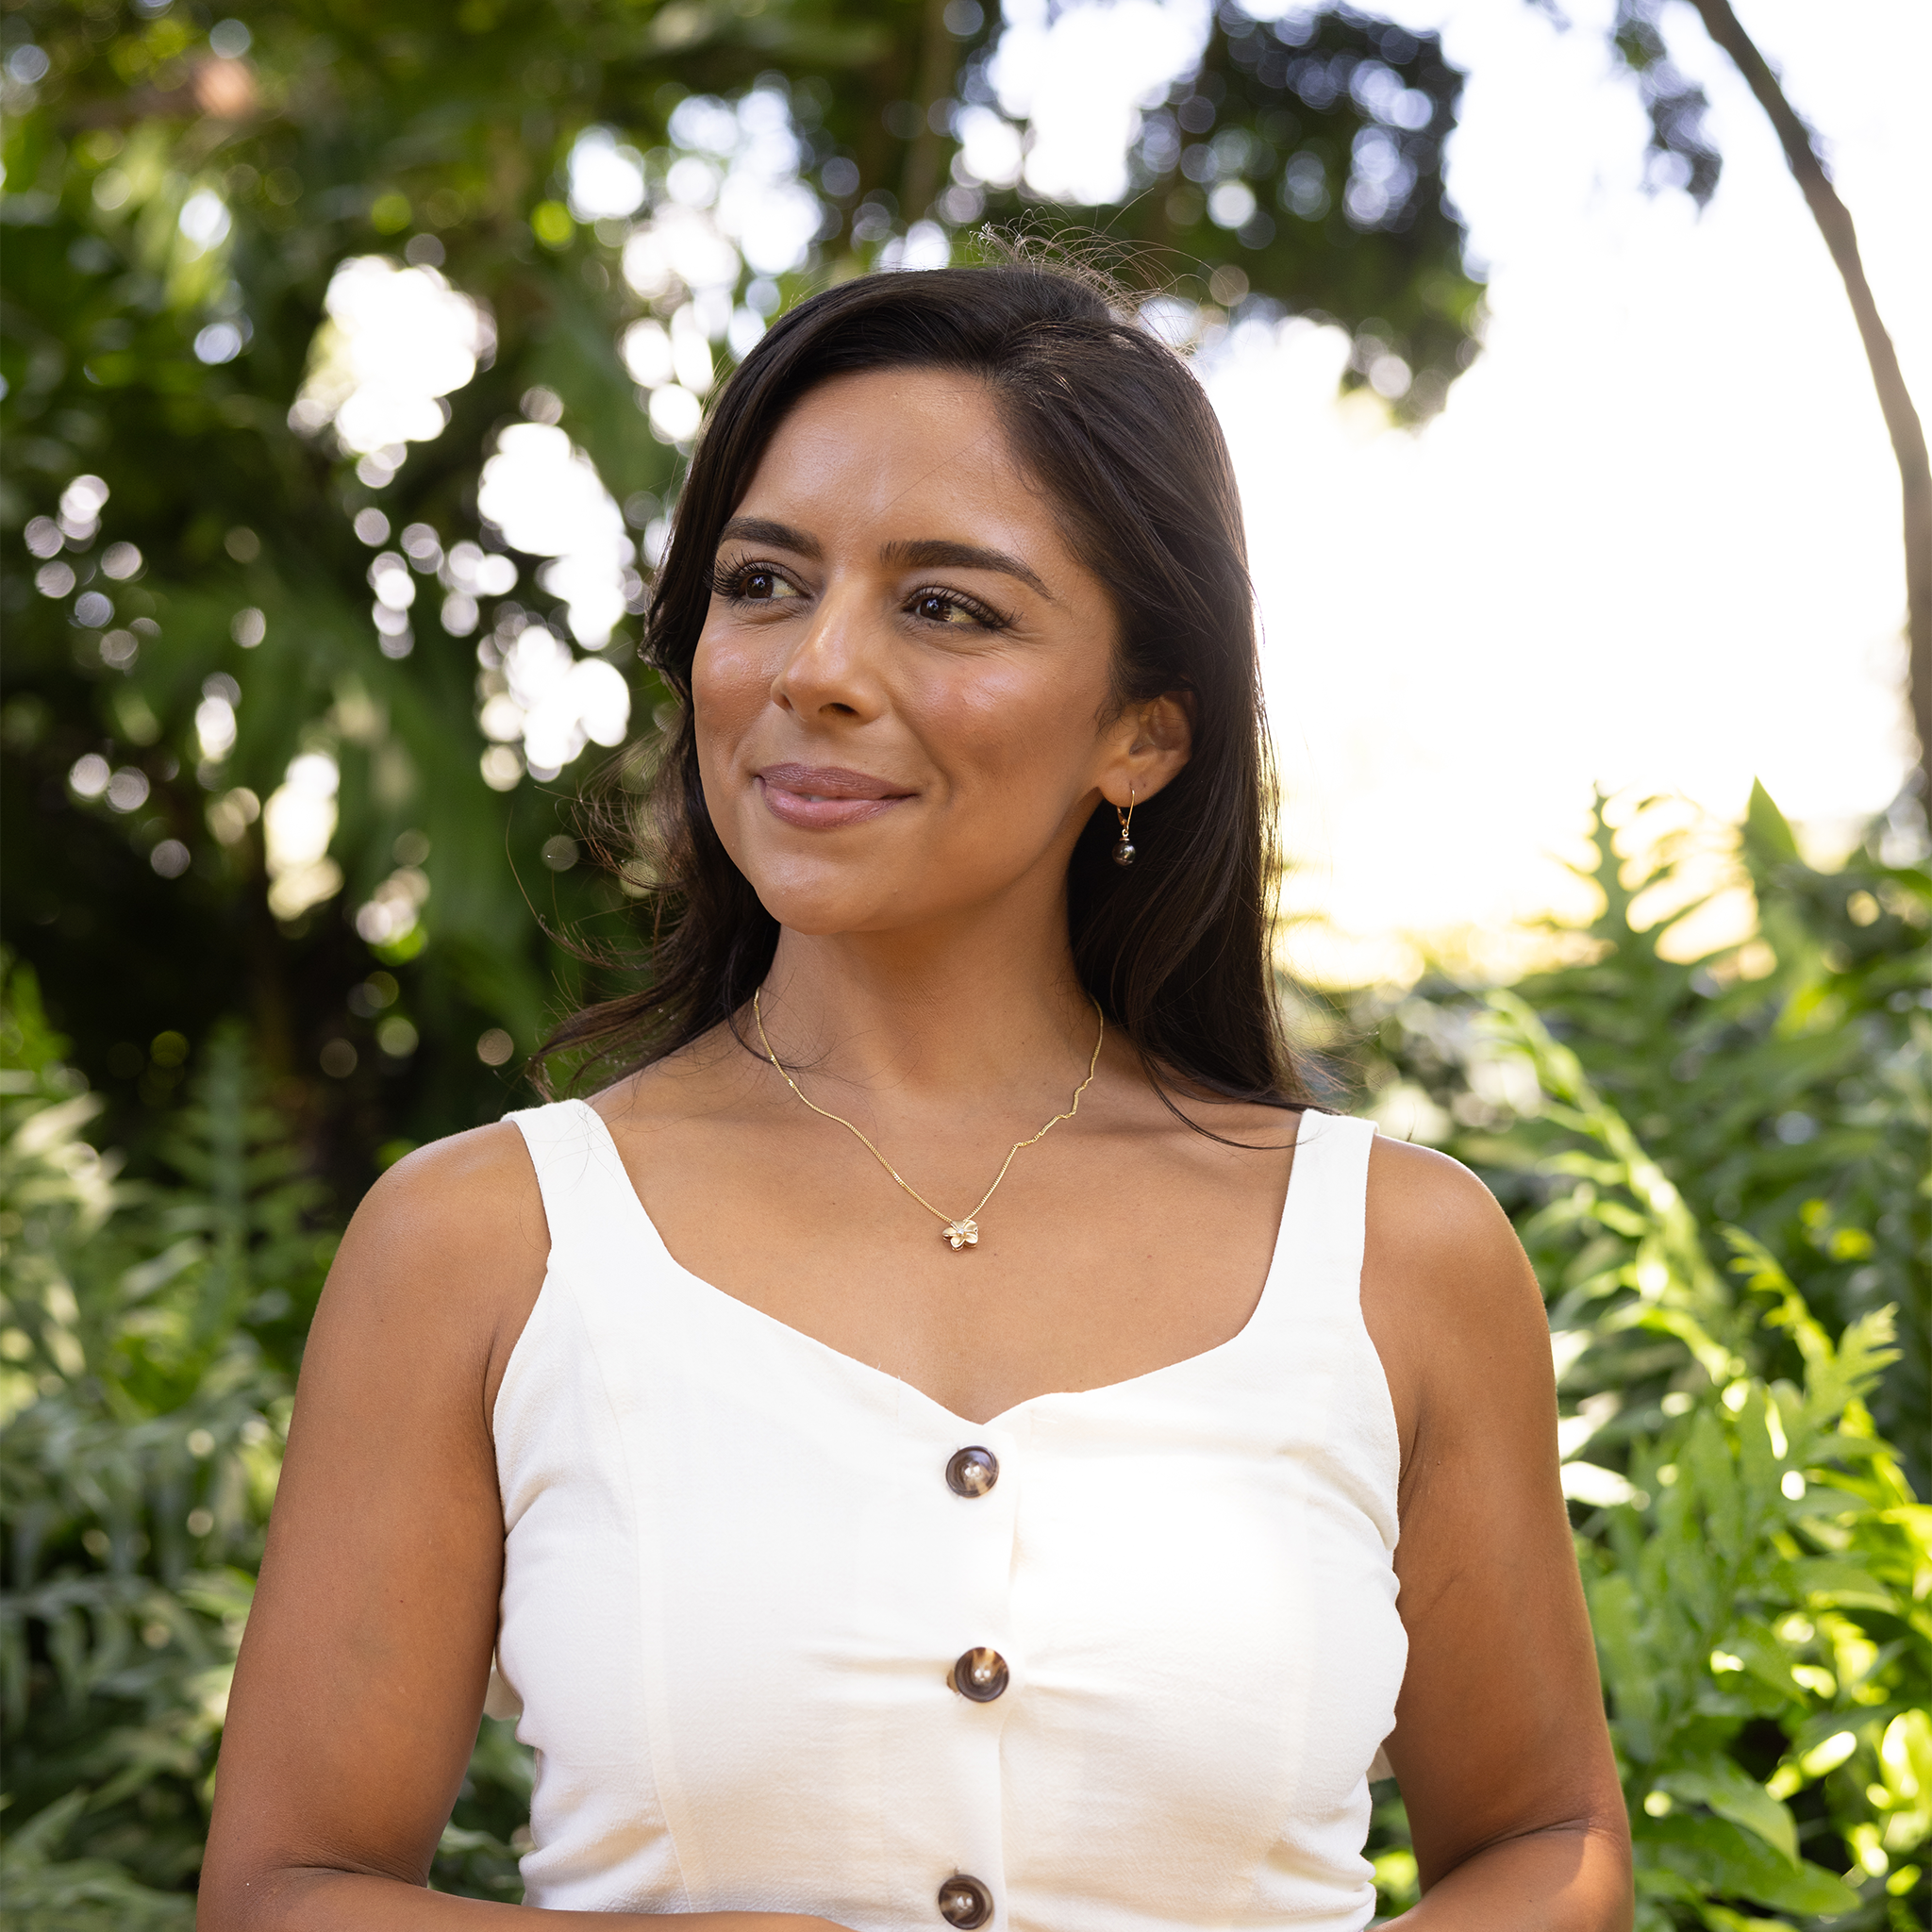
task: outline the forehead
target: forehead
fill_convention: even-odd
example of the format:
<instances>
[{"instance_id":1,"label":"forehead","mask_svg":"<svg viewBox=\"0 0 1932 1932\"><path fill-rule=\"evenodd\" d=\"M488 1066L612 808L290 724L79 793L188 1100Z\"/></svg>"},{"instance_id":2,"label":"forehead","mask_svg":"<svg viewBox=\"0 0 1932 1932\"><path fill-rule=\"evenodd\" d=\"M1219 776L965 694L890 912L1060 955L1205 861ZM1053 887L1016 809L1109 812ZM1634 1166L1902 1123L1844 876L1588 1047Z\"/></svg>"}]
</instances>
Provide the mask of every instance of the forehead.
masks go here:
<instances>
[{"instance_id":1,"label":"forehead","mask_svg":"<svg viewBox=\"0 0 1932 1932\"><path fill-rule=\"evenodd\" d=\"M1018 458L1002 422L993 391L985 381L965 372L914 368L858 372L831 377L809 390L780 421L737 508L740 511L778 513L832 539L840 522L873 525L918 523L918 537L956 534L934 524L969 522L982 533L990 523L1008 534L1060 548L1053 506Z\"/></svg>"}]
</instances>

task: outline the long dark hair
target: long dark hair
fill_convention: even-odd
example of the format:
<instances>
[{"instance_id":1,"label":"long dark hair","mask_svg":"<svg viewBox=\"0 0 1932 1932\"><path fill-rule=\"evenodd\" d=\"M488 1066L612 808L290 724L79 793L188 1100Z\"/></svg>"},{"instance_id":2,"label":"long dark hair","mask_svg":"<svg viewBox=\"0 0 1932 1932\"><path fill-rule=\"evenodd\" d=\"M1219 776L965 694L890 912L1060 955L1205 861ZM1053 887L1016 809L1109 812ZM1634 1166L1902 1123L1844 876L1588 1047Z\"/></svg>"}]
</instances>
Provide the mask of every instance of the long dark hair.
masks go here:
<instances>
[{"instance_id":1,"label":"long dark hair","mask_svg":"<svg viewBox=\"0 0 1932 1932\"><path fill-rule=\"evenodd\" d=\"M835 375L904 366L963 371L988 383L1019 458L1046 489L1073 550L1112 592L1120 626L1113 695L1121 707L1182 692L1192 712L1192 757L1176 777L1136 813L1133 868L1111 864L1111 814L1098 809L1074 846L1068 874L1069 935L1079 981L1138 1049L1159 1085L1298 1109L1311 1099L1283 1033L1270 967L1268 884L1277 798L1265 731L1241 508L1228 454L1206 394L1185 365L1096 282L1025 259L986 266L866 275L824 291L782 317L725 384L695 452L655 589L642 652L681 702L648 807L644 839L655 881L646 983L572 1015L539 1052L575 1055L611 1074L644 1066L735 1019L771 968L780 928L721 843L703 799L691 700L691 665L708 607L717 541L781 420L808 390ZM628 818L619 814L602 846L621 858Z\"/></svg>"}]
</instances>

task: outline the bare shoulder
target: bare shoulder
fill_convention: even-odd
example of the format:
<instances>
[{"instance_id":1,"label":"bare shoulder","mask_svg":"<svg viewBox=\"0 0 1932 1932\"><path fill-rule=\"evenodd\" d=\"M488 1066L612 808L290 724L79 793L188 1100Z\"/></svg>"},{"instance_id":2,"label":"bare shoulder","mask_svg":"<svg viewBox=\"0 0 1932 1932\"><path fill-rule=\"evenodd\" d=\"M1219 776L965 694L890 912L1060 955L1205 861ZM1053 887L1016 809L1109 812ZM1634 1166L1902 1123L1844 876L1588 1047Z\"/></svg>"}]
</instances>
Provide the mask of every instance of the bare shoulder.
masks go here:
<instances>
[{"instance_id":1,"label":"bare shoulder","mask_svg":"<svg viewBox=\"0 0 1932 1932\"><path fill-rule=\"evenodd\" d=\"M509 1248L547 1248L547 1232L539 1188L522 1133L507 1121L442 1139L412 1152L391 1167L366 1195L352 1223L352 1232L369 1248L450 1246L466 1256Z\"/></svg>"},{"instance_id":2,"label":"bare shoulder","mask_svg":"<svg viewBox=\"0 0 1932 1932\"><path fill-rule=\"evenodd\" d=\"M1425 1416L1435 1423L1451 1422L1477 1388L1508 1389L1534 1402L1551 1377L1547 1325L1541 1290L1507 1216L1483 1181L1457 1161L1432 1149L1378 1137L1370 1156L1362 1290L1363 1316L1386 1369L1406 1447Z\"/></svg>"},{"instance_id":3,"label":"bare shoulder","mask_svg":"<svg viewBox=\"0 0 1932 1932\"><path fill-rule=\"evenodd\" d=\"M1493 1194L1473 1171L1440 1151L1377 1135L1370 1153L1367 1208L1369 1247L1399 1255L1405 1266L1426 1270L1430 1278L1474 1265L1480 1274L1483 1264L1518 1252L1512 1229Z\"/></svg>"},{"instance_id":4,"label":"bare shoulder","mask_svg":"<svg viewBox=\"0 0 1932 1932\"><path fill-rule=\"evenodd\" d=\"M464 1363L486 1375L491 1394L543 1282L550 1239L536 1177L520 1130L507 1121L460 1134L414 1151L385 1172L359 1205L338 1254L316 1320L314 1338L325 1347L353 1346L358 1354L379 1339L383 1346Z\"/></svg>"}]
</instances>

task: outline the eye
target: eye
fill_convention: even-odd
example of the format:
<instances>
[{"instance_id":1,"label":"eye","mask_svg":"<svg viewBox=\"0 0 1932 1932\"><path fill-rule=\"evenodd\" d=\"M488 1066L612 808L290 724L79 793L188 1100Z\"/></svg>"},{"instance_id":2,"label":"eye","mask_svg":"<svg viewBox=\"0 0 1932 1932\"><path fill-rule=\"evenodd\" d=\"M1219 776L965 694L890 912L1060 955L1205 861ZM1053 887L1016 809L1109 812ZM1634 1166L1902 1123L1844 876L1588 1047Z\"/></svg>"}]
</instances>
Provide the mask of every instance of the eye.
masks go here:
<instances>
[{"instance_id":1,"label":"eye","mask_svg":"<svg viewBox=\"0 0 1932 1932\"><path fill-rule=\"evenodd\" d=\"M907 608L911 614L922 621L956 627L975 627L990 630L1004 629L1006 621L993 611L956 591L928 589L915 593Z\"/></svg>"},{"instance_id":2,"label":"eye","mask_svg":"<svg viewBox=\"0 0 1932 1932\"><path fill-rule=\"evenodd\" d=\"M716 594L730 602L769 602L793 598L802 593L780 572L770 566L748 564L733 567L720 566L714 575L713 588Z\"/></svg>"}]
</instances>

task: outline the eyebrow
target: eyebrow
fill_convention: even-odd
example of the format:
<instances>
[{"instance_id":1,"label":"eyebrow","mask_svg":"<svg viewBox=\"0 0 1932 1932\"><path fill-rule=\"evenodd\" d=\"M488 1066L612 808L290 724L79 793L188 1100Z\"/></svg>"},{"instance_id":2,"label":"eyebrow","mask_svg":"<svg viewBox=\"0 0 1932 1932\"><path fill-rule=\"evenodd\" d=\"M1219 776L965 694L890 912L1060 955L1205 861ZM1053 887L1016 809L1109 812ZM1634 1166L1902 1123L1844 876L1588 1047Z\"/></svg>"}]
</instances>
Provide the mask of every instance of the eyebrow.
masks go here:
<instances>
[{"instance_id":1,"label":"eyebrow","mask_svg":"<svg viewBox=\"0 0 1932 1932\"><path fill-rule=\"evenodd\" d=\"M911 568L929 567L953 567L992 572L1015 578L1050 602L1055 600L1043 581L1020 558L1005 552L942 540L893 542L882 549L882 560L889 564Z\"/></svg>"},{"instance_id":2,"label":"eyebrow","mask_svg":"<svg viewBox=\"0 0 1932 1932\"><path fill-rule=\"evenodd\" d=\"M808 533L774 521L746 517L733 517L720 532L720 542L736 540L772 544L814 560L821 558L822 551L819 541Z\"/></svg>"},{"instance_id":3,"label":"eyebrow","mask_svg":"<svg viewBox=\"0 0 1932 1932\"><path fill-rule=\"evenodd\" d=\"M1055 599L1045 584L1024 561L1009 553L945 540L899 541L883 546L880 559L890 566L906 568L950 567L987 571L1013 577L1051 602ZM734 516L720 532L720 541L741 541L772 544L815 561L823 558L822 545L809 533L772 520Z\"/></svg>"}]
</instances>

